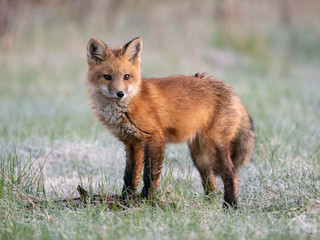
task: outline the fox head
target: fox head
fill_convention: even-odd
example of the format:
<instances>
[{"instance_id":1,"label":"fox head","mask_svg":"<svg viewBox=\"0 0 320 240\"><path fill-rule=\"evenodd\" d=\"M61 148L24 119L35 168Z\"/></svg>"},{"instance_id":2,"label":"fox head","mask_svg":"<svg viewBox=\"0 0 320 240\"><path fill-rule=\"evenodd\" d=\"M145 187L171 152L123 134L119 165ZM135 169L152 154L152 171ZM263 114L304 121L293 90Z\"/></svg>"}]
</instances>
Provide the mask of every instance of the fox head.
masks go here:
<instances>
[{"instance_id":1,"label":"fox head","mask_svg":"<svg viewBox=\"0 0 320 240\"><path fill-rule=\"evenodd\" d=\"M111 49L102 41L96 38L90 38L87 48L87 60L89 68L88 73L88 80L89 90L92 95L99 93L108 98L118 101L123 101L126 99L130 99L138 93L141 83L140 68L142 44L142 38L137 38L133 39L122 47Z\"/></svg>"}]
</instances>

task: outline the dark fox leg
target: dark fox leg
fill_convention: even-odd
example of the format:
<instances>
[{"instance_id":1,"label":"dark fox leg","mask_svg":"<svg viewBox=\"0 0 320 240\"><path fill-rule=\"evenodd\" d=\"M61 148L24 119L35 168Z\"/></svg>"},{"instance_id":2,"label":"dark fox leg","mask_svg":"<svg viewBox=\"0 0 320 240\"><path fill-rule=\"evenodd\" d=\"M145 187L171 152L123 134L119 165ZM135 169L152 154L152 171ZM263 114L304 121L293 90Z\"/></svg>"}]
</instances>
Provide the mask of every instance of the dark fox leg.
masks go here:
<instances>
[{"instance_id":1,"label":"dark fox leg","mask_svg":"<svg viewBox=\"0 0 320 240\"><path fill-rule=\"evenodd\" d=\"M216 180L214 174L213 168L213 164L210 160L206 151L204 150L199 141L199 137L197 136L194 140L188 143L192 159L194 163L200 174L205 193L207 195L210 193L215 192L217 191Z\"/></svg>"},{"instance_id":2,"label":"dark fox leg","mask_svg":"<svg viewBox=\"0 0 320 240\"><path fill-rule=\"evenodd\" d=\"M238 187L237 176L232 162L230 156L230 151L228 147L224 147L217 145L215 145L216 158L215 159L215 166L216 166L223 181L224 185L224 202L223 207L228 208L228 204L235 208L237 208L237 197Z\"/></svg>"},{"instance_id":3,"label":"dark fox leg","mask_svg":"<svg viewBox=\"0 0 320 240\"><path fill-rule=\"evenodd\" d=\"M132 142L134 143L127 144L125 145L126 149L126 165L124 177L124 185L122 191L122 195L124 196L128 196L132 195L135 191L139 182L142 170L143 164L143 147L141 143L139 142Z\"/></svg>"},{"instance_id":4,"label":"dark fox leg","mask_svg":"<svg viewBox=\"0 0 320 240\"><path fill-rule=\"evenodd\" d=\"M155 137L153 136L152 140L149 141L145 143L144 148L144 174L143 176L144 186L142 190L142 197L146 197L144 198L150 197L153 199L157 188L159 185L160 177L162 166L164 155L165 143L163 139L159 137Z\"/></svg>"}]
</instances>

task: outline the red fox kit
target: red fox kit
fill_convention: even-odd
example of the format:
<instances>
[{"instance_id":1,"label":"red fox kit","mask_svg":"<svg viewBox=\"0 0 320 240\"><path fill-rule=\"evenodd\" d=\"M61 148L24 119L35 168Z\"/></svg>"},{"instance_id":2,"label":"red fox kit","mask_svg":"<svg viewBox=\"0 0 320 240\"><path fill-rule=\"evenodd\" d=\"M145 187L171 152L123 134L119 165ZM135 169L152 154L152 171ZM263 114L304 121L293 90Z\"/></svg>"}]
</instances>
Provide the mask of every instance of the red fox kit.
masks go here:
<instances>
[{"instance_id":1,"label":"red fox kit","mask_svg":"<svg viewBox=\"0 0 320 240\"><path fill-rule=\"evenodd\" d=\"M122 194L127 197L134 193L139 182L142 169L144 186L142 190L142 197L153 196L159 184L160 174L163 163L165 144L187 142L194 163L200 174L205 193L208 194L217 190L215 176L221 176L224 184L224 207L232 206L237 208L237 194L238 190L237 175L239 169L247 163L254 150L254 133L252 120L238 98L234 94L231 88L211 77L201 74L190 76L179 75L162 78L145 79L141 77L140 62L140 56L142 48L142 38L136 38L121 47L112 49L99 39L91 38L87 48L88 76L88 90L97 116L105 127L124 144L126 152L126 164Z\"/></svg>"}]
</instances>

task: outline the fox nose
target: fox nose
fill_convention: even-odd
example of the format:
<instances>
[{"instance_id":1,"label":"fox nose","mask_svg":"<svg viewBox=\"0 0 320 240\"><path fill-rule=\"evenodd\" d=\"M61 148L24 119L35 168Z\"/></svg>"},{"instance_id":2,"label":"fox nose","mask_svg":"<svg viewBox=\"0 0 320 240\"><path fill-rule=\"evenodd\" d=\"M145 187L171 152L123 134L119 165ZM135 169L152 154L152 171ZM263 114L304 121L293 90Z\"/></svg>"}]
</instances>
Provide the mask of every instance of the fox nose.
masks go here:
<instances>
[{"instance_id":1,"label":"fox nose","mask_svg":"<svg viewBox=\"0 0 320 240\"><path fill-rule=\"evenodd\" d=\"M116 93L117 97L121 98L125 96L124 95L123 91L119 91Z\"/></svg>"}]
</instances>

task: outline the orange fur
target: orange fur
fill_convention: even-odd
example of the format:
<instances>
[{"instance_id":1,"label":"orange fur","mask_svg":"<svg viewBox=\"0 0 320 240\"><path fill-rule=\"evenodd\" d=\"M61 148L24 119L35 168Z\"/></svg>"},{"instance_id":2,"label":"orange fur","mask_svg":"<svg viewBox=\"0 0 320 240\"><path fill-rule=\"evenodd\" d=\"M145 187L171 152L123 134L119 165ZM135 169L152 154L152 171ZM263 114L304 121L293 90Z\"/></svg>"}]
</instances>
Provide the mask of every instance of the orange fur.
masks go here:
<instances>
[{"instance_id":1,"label":"orange fur","mask_svg":"<svg viewBox=\"0 0 320 240\"><path fill-rule=\"evenodd\" d=\"M209 76L197 73L193 76L186 76L182 75L159 78L143 79L140 75L140 55L142 48L142 42L141 38L134 39L121 48L111 49L99 39L91 38L88 45L88 90L98 118L114 136L123 142L126 148L127 162L124 179L123 195L129 195L134 192L138 184L143 163L144 165L144 187L142 191L143 196L153 196L158 185L163 159L165 143L173 143L188 142L189 149L193 160L200 173L206 194L216 190L215 175L220 175L224 183L225 191L225 206L232 205L237 207L237 171L248 162L254 148L254 136L252 120L238 98L234 94L231 88Z\"/></svg>"}]
</instances>

